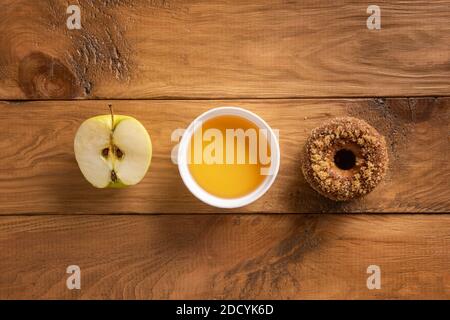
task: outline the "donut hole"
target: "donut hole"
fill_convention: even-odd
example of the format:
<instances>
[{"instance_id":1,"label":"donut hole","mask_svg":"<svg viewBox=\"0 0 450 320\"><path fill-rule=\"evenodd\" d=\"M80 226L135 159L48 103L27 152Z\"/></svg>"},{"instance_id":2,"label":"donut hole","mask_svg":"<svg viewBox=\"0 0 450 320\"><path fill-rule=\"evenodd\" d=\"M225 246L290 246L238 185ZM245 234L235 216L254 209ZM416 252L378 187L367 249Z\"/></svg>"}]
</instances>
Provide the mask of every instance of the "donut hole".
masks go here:
<instances>
[{"instance_id":1,"label":"donut hole","mask_svg":"<svg viewBox=\"0 0 450 320\"><path fill-rule=\"evenodd\" d=\"M334 158L334 162L337 167L342 170L349 170L353 168L355 166L356 162L356 155L351 150L345 149L339 149L335 154Z\"/></svg>"}]
</instances>

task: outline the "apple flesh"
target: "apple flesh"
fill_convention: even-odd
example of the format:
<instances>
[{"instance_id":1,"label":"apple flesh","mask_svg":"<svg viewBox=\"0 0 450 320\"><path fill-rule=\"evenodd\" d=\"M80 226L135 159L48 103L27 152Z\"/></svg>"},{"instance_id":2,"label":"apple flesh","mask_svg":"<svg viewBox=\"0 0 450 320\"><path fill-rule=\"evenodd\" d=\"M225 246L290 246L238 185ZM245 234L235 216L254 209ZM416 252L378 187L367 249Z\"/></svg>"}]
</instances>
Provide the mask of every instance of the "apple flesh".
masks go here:
<instances>
[{"instance_id":1,"label":"apple flesh","mask_svg":"<svg viewBox=\"0 0 450 320\"><path fill-rule=\"evenodd\" d=\"M150 165L152 154L152 145L151 140L146 130L140 122L132 117L120 115L114 115L111 108L111 114L98 116L88 119L81 124L76 134L74 142L74 150L76 159L79 167L84 176L94 187L101 188L121 188L139 183L143 178L147 172Z\"/></svg>"}]
</instances>

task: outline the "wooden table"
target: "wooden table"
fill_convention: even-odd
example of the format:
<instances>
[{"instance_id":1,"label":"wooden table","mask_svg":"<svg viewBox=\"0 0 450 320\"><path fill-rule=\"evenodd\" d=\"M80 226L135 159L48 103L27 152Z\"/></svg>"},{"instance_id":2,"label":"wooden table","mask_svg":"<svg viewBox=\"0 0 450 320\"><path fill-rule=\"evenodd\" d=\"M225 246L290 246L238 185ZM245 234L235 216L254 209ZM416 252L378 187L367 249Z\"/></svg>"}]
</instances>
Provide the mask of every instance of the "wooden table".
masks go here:
<instances>
[{"instance_id":1,"label":"wooden table","mask_svg":"<svg viewBox=\"0 0 450 320\"><path fill-rule=\"evenodd\" d=\"M366 27L367 3L360 1L284 1L278 0L218 1L106 1L80 0L82 29L67 29L67 1L1 0L0 30L0 298L129 299L198 299L421 298L450 299L450 133L450 1L376 1L381 9L381 30L370 30ZM225 105L241 106L260 114L274 128L280 129L281 167L276 183L262 199L240 210L220 210L200 203L186 190L170 157L177 142L170 139L176 128L184 128L198 115L209 108ZM389 144L390 167L384 183L364 199L346 203L335 203L318 196L306 183L300 171L300 153L311 129L328 119L345 114L364 119L384 134ZM153 137L154 152L151 169L141 184L124 190L100 190L92 188L81 176L73 154L73 136L83 119L107 112L107 104L112 102L117 112L137 117ZM81 290L66 289L66 267L77 264L81 269ZM377 264L381 271L381 289L367 289L368 266Z\"/></svg>"}]
</instances>

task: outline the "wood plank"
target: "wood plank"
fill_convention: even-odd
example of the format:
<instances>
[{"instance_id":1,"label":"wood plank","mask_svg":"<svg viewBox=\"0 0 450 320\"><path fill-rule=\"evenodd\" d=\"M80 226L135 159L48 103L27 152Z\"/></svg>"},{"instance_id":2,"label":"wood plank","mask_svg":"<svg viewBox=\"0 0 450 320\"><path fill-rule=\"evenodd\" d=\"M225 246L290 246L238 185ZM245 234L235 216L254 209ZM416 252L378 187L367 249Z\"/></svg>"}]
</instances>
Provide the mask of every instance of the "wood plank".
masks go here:
<instances>
[{"instance_id":1,"label":"wood plank","mask_svg":"<svg viewBox=\"0 0 450 320\"><path fill-rule=\"evenodd\" d=\"M0 148L2 155L0 166L0 214L52 213L67 212L88 214L117 213L208 213L225 211L205 205L192 196L180 179L177 166L171 162L171 153L177 142L171 142L171 133L178 128L184 128L198 115L209 108L225 105L236 105L252 110L262 117L275 129L280 129L281 167L277 180L265 196L247 207L224 212L306 213L330 212L450 212L449 183L450 173L449 150L450 98L414 99L297 100L191 101L114 101L116 113L134 116L142 122L153 139L154 153L150 171L140 184L126 189L95 189L85 181L76 163L73 151L73 141L75 133L82 121L95 115L107 113L106 101L48 101L16 103L0 102ZM346 203L337 203L325 199L317 194L306 184L300 169L300 156L306 139L312 129L328 119L345 115L350 115L365 119L385 136L389 145L390 166L387 176L380 186L364 199Z\"/></svg>"},{"instance_id":2,"label":"wood plank","mask_svg":"<svg viewBox=\"0 0 450 320\"><path fill-rule=\"evenodd\" d=\"M450 70L450 0L420 1L376 1L381 9L381 30L368 30L366 26L368 4L357 0L323 1L310 0L304 1L265 0L227 1L160 0L112 1L79 0L82 22L82 30L68 30L66 24L68 3L64 0L32 1L25 0L3 0L0 17L0 99L49 98L134 98L177 97L203 98L286 97L403 96L448 95Z\"/></svg>"},{"instance_id":3,"label":"wood plank","mask_svg":"<svg viewBox=\"0 0 450 320\"><path fill-rule=\"evenodd\" d=\"M262 216L254 215L164 216L90 216L0 217L0 299L75 299L304 299L315 298L366 299L450 298L450 215L268 215ZM81 290L67 290L66 285L66 267L73 264L81 267ZM381 290L368 290L366 285L368 265L378 265L381 269Z\"/></svg>"}]
</instances>

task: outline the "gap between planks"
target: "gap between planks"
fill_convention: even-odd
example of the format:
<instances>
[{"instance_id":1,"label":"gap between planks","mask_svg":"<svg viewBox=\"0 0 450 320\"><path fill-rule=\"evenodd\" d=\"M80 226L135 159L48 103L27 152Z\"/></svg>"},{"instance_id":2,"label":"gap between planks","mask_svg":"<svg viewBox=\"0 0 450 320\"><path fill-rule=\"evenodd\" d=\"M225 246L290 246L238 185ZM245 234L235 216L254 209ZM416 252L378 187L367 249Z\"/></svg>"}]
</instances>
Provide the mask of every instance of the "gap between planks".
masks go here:
<instances>
[{"instance_id":1,"label":"gap between planks","mask_svg":"<svg viewBox=\"0 0 450 320\"><path fill-rule=\"evenodd\" d=\"M448 95L423 95L401 96L391 96L387 95L379 96L327 96L316 97L314 96L296 97L277 97L279 96L271 97L207 97L209 98L201 97L164 97L142 98L108 98L104 97L94 98L55 99L2 99L0 96L0 102L15 104L18 104L30 102L49 102L88 101L214 101L259 100L264 100L268 101L273 100L335 100L339 99L346 100L389 99L430 99L449 98L450 94Z\"/></svg>"}]
</instances>

